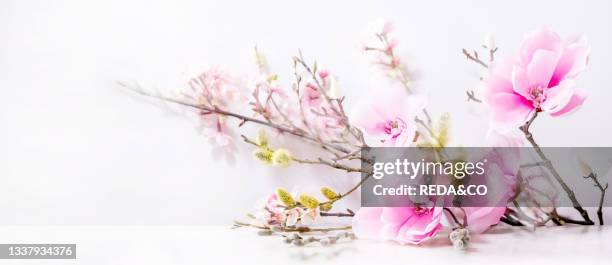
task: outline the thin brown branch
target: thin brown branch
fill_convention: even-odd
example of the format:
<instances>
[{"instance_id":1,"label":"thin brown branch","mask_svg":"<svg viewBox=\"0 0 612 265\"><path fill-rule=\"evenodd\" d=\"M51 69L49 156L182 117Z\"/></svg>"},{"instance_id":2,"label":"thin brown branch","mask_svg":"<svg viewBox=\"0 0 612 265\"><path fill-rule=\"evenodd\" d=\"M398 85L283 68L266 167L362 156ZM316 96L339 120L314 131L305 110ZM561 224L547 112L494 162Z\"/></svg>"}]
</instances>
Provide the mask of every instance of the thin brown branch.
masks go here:
<instances>
[{"instance_id":1,"label":"thin brown branch","mask_svg":"<svg viewBox=\"0 0 612 265\"><path fill-rule=\"evenodd\" d=\"M468 99L466 100L471 101L473 101L478 103L482 103L483 101L477 98L475 94L474 90L470 90L466 91L466 92Z\"/></svg>"},{"instance_id":2,"label":"thin brown branch","mask_svg":"<svg viewBox=\"0 0 612 265\"><path fill-rule=\"evenodd\" d=\"M162 95L149 93L138 87L129 86L123 83L119 82L119 85L141 95L173 103L180 105L197 109L217 114L235 118L239 120L243 123L250 122L266 126L277 130L286 133L302 138L309 141L317 143L344 153L348 153L353 152L344 147L336 144L323 142L305 133L301 130L297 130L259 119L249 117L214 107L205 106L183 101Z\"/></svg>"},{"instance_id":3,"label":"thin brown branch","mask_svg":"<svg viewBox=\"0 0 612 265\"><path fill-rule=\"evenodd\" d=\"M596 187L600 190L601 194L597 213L600 226L604 224L603 217L603 205L605 197L606 191L608 188L608 183L605 184L605 187L600 183L595 173L591 172L589 175L584 177L585 178L589 178L593 180L595 184Z\"/></svg>"},{"instance_id":4,"label":"thin brown branch","mask_svg":"<svg viewBox=\"0 0 612 265\"><path fill-rule=\"evenodd\" d=\"M478 57L478 54L475 50L473 54L472 54L465 49L462 49L463 54L468 58L466 59L473 61L478 64L484 67L484 68L488 68L489 66Z\"/></svg>"},{"instance_id":5,"label":"thin brown branch","mask_svg":"<svg viewBox=\"0 0 612 265\"><path fill-rule=\"evenodd\" d=\"M356 172L367 173L371 173L370 171L364 170L360 168L356 168L352 167L339 163L331 161L324 160L323 158L319 158L316 160L302 159L294 157L292 157L293 161L304 164L316 164L330 166L330 167L346 171L347 173Z\"/></svg>"},{"instance_id":6,"label":"thin brown branch","mask_svg":"<svg viewBox=\"0 0 612 265\"><path fill-rule=\"evenodd\" d=\"M326 212L322 212L319 214L323 217L352 217L355 215L354 212L348 209L346 213L342 212L334 213Z\"/></svg>"},{"instance_id":7,"label":"thin brown branch","mask_svg":"<svg viewBox=\"0 0 612 265\"><path fill-rule=\"evenodd\" d=\"M297 232L301 233L314 232L328 232L333 231L348 230L352 229L352 226L343 226L341 227L318 228L302 227L294 227L296 228L288 227L282 227L280 228L280 232ZM238 221L234 221L234 226L237 227L251 227L264 230L269 230L272 228L261 226L255 225Z\"/></svg>"},{"instance_id":8,"label":"thin brown branch","mask_svg":"<svg viewBox=\"0 0 612 265\"><path fill-rule=\"evenodd\" d=\"M522 223L513 217L508 215L504 215L506 216L502 216L500 220L501 221L512 226L525 226Z\"/></svg>"},{"instance_id":9,"label":"thin brown branch","mask_svg":"<svg viewBox=\"0 0 612 265\"><path fill-rule=\"evenodd\" d=\"M533 136L529 130L531 125L538 115L539 111L540 110L536 110L530 119L523 125L519 128L524 134L526 138L530 143L540 158L543 162L545 167L550 171L555 179L560 185L567 195L572 203L574 208L579 212L584 220L584 225L593 225L594 223L590 218L587 212L581 205L578 201L573 191L565 182L547 157L542 150L533 137Z\"/></svg>"}]
</instances>

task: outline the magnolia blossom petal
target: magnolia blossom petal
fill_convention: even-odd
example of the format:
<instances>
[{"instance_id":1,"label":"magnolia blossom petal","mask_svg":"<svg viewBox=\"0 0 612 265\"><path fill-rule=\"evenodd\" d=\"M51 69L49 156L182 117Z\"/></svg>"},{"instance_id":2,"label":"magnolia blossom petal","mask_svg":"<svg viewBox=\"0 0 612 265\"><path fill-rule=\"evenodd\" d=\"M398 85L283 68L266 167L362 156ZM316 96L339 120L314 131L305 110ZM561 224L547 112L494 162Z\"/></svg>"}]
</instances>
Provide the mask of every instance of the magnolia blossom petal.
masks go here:
<instances>
[{"instance_id":1,"label":"magnolia blossom petal","mask_svg":"<svg viewBox=\"0 0 612 265\"><path fill-rule=\"evenodd\" d=\"M486 93L494 94L504 92L510 93L514 91L513 87L512 78L512 74L514 67L515 61L511 58L500 59L500 62L494 63L491 66L491 72L486 81L487 87Z\"/></svg>"},{"instance_id":2,"label":"magnolia blossom petal","mask_svg":"<svg viewBox=\"0 0 612 265\"><path fill-rule=\"evenodd\" d=\"M486 138L488 146L497 147L523 147L523 141L524 137L522 136L512 135L508 133L502 133L496 130L491 129L487 134Z\"/></svg>"},{"instance_id":3,"label":"magnolia blossom petal","mask_svg":"<svg viewBox=\"0 0 612 265\"><path fill-rule=\"evenodd\" d=\"M380 207L361 207L355 214L352 221L352 227L353 231L358 237L363 238L370 239L374 239L378 238L383 225L380 219L382 213L384 208Z\"/></svg>"},{"instance_id":4,"label":"magnolia blossom petal","mask_svg":"<svg viewBox=\"0 0 612 265\"><path fill-rule=\"evenodd\" d=\"M562 41L560 36L554 32L547 28L541 28L525 36L523 41L520 46L521 55L521 63L524 65L528 64L532 59L537 50L559 51L561 48Z\"/></svg>"},{"instance_id":5,"label":"magnolia blossom petal","mask_svg":"<svg viewBox=\"0 0 612 265\"><path fill-rule=\"evenodd\" d=\"M530 85L529 80L527 76L527 72L521 67L515 67L512 72L512 81L513 91L517 93L525 98L529 98L530 97L529 92Z\"/></svg>"},{"instance_id":6,"label":"magnolia blossom petal","mask_svg":"<svg viewBox=\"0 0 612 265\"><path fill-rule=\"evenodd\" d=\"M530 114L533 110L531 103L521 96L517 94L503 93L499 93L492 97L492 101L488 104L495 106L492 110L493 120L493 126L501 131L505 131L516 128L526 122Z\"/></svg>"},{"instance_id":7,"label":"magnolia blossom petal","mask_svg":"<svg viewBox=\"0 0 612 265\"><path fill-rule=\"evenodd\" d=\"M556 66L558 59L558 54L552 51L542 50L537 50L533 55L532 59L527 66L527 75L530 87L547 87L550 81Z\"/></svg>"},{"instance_id":8,"label":"magnolia blossom petal","mask_svg":"<svg viewBox=\"0 0 612 265\"><path fill-rule=\"evenodd\" d=\"M557 86L564 78L572 78L579 74L586 68L588 61L590 51L590 47L587 43L585 36L577 36L579 37L572 38L568 41L568 45L561 56L558 63L553 76L549 84L549 87Z\"/></svg>"},{"instance_id":9,"label":"magnolia blossom petal","mask_svg":"<svg viewBox=\"0 0 612 265\"><path fill-rule=\"evenodd\" d=\"M547 100L543 103L541 107L544 111L552 113L556 112L566 106L570 101L574 93L575 81L571 80L565 80L555 87L551 88L547 91Z\"/></svg>"},{"instance_id":10,"label":"magnolia blossom petal","mask_svg":"<svg viewBox=\"0 0 612 265\"><path fill-rule=\"evenodd\" d=\"M412 207L398 207L368 208L362 207L357 213L353 219L353 229L356 235L361 238L368 238L382 240L392 240L404 244L419 244L428 239L436 235L442 228L441 222L442 212L442 208L438 207L434 208L423 208L419 209Z\"/></svg>"},{"instance_id":11,"label":"magnolia blossom petal","mask_svg":"<svg viewBox=\"0 0 612 265\"><path fill-rule=\"evenodd\" d=\"M586 99L587 95L584 91L580 90L576 90L572 97L566 106L561 109L553 113L551 113L551 116L556 117L565 115L570 113L576 109L583 104Z\"/></svg>"}]
</instances>

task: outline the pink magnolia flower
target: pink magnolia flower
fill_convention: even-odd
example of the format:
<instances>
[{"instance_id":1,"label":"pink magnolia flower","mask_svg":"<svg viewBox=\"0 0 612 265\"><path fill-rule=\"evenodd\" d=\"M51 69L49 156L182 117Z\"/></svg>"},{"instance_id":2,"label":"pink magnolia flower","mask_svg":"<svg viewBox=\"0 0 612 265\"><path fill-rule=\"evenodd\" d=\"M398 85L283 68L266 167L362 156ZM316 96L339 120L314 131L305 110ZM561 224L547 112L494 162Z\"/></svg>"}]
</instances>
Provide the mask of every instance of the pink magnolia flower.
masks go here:
<instances>
[{"instance_id":1,"label":"pink magnolia flower","mask_svg":"<svg viewBox=\"0 0 612 265\"><path fill-rule=\"evenodd\" d=\"M395 88L394 89L379 91L367 105L363 105L357 108L354 119L356 125L364 130L365 134L371 145L388 146L408 146L412 144L416 134L417 127L415 122L415 118L420 111L424 108L426 101L424 95L410 95L401 89Z\"/></svg>"},{"instance_id":2,"label":"pink magnolia flower","mask_svg":"<svg viewBox=\"0 0 612 265\"><path fill-rule=\"evenodd\" d=\"M590 50L585 38L581 36L564 39L544 27L526 36L520 48L518 56L505 60L494 66L486 83L485 99L492 109L493 127L504 130L515 128L526 122L535 111L542 111L547 112L554 117L566 114L577 108L584 102L586 95L583 91L576 88L575 79L586 67Z\"/></svg>"},{"instance_id":3,"label":"pink magnolia flower","mask_svg":"<svg viewBox=\"0 0 612 265\"><path fill-rule=\"evenodd\" d=\"M423 207L419 208L411 207L363 207L358 210L353 219L353 230L356 236L360 238L383 240L391 240L403 244L419 244L435 236L442 228L441 220L443 215L443 209L440 207Z\"/></svg>"},{"instance_id":4,"label":"pink magnolia flower","mask_svg":"<svg viewBox=\"0 0 612 265\"><path fill-rule=\"evenodd\" d=\"M478 234L483 232L493 225L498 224L501 218L505 213L507 203L513 198L516 193L517 185L517 176L520 166L520 152L519 148L493 148L484 155L480 161L486 160L485 169L486 174L482 177L478 177L472 176L466 185L486 185L488 189L487 196L469 201L466 205L475 206L479 207L463 207L463 211L453 210L457 215L463 216L464 211L467 219L467 229L472 233Z\"/></svg>"}]
</instances>

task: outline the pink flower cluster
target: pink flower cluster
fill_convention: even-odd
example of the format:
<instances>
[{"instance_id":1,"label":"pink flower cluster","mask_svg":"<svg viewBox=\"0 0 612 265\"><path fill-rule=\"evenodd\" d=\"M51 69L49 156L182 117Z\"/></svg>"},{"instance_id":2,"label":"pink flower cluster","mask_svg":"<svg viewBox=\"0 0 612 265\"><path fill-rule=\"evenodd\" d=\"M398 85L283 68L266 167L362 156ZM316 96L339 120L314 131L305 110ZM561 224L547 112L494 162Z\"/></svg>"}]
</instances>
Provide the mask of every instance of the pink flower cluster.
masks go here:
<instances>
[{"instance_id":1,"label":"pink flower cluster","mask_svg":"<svg viewBox=\"0 0 612 265\"><path fill-rule=\"evenodd\" d=\"M253 225L265 227L289 227L299 225L307 226L316 223L320 217L320 212L318 208L312 209L303 209L299 207L295 207L290 209L283 207L276 194L272 194L259 206L252 220Z\"/></svg>"},{"instance_id":2,"label":"pink flower cluster","mask_svg":"<svg viewBox=\"0 0 612 265\"><path fill-rule=\"evenodd\" d=\"M227 123L227 119L213 111L214 109L227 110L234 104L246 101L241 91L241 87L235 80L226 73L216 68L211 68L198 76L190 80L188 84L191 89L185 96L192 99L198 105L211 109L211 111L201 110L199 114L201 118L201 124L203 132L214 146L218 146L225 147L229 145L233 134Z\"/></svg>"}]
</instances>

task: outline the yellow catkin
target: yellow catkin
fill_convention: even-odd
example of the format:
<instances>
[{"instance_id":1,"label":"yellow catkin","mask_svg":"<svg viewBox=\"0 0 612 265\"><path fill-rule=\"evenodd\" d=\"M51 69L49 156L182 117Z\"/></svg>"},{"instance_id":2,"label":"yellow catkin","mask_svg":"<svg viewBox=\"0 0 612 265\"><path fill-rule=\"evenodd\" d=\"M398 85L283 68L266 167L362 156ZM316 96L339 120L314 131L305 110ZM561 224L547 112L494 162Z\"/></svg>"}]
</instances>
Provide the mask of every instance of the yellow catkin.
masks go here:
<instances>
[{"instance_id":1,"label":"yellow catkin","mask_svg":"<svg viewBox=\"0 0 612 265\"><path fill-rule=\"evenodd\" d=\"M276 193L278 200L280 200L286 207L291 208L295 207L295 202L293 198L289 192L282 188L277 188Z\"/></svg>"},{"instance_id":2,"label":"yellow catkin","mask_svg":"<svg viewBox=\"0 0 612 265\"><path fill-rule=\"evenodd\" d=\"M323 187L321 188L321 192L327 199L331 200L335 200L339 195L334 190L329 187Z\"/></svg>"},{"instance_id":3,"label":"yellow catkin","mask_svg":"<svg viewBox=\"0 0 612 265\"><path fill-rule=\"evenodd\" d=\"M272 160L272 164L275 166L282 167L286 167L291 163L292 159L292 158L289 152L285 149L280 148L274 151L271 158Z\"/></svg>"},{"instance_id":4,"label":"yellow catkin","mask_svg":"<svg viewBox=\"0 0 612 265\"><path fill-rule=\"evenodd\" d=\"M319 202L315 197L305 194L303 194L299 196L299 202L305 207L311 209L317 208L319 206Z\"/></svg>"},{"instance_id":5,"label":"yellow catkin","mask_svg":"<svg viewBox=\"0 0 612 265\"><path fill-rule=\"evenodd\" d=\"M272 164L273 162L272 158L273 156L273 152L267 148L258 148L254 150L253 155L256 159L264 163L265 164Z\"/></svg>"}]
</instances>

